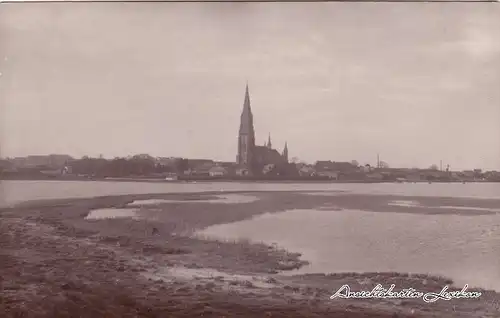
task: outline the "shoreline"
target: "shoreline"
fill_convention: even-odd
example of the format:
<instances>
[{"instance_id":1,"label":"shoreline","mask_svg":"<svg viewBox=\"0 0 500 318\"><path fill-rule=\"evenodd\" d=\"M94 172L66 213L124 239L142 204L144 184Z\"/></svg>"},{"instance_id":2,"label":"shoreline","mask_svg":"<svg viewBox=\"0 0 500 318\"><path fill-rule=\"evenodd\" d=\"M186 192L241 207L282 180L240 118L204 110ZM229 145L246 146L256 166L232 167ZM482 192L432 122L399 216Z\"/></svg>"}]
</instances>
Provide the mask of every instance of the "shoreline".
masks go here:
<instances>
[{"instance_id":1,"label":"shoreline","mask_svg":"<svg viewBox=\"0 0 500 318\"><path fill-rule=\"evenodd\" d=\"M0 181L81 181L114 182L134 182L157 183L165 183L169 184L184 183L324 183L347 184L371 184L390 183L397 184L434 183L500 183L500 181L480 180L465 181L461 180L449 180L444 181L440 180L426 181L428 180L408 181L382 180L346 180L324 179L294 178L289 179L271 178L220 178L216 177L210 178L190 178L174 180L166 180L163 178L137 178L131 177L109 178L67 177L25 177L7 177L9 178L0 177Z\"/></svg>"},{"instance_id":2,"label":"shoreline","mask_svg":"<svg viewBox=\"0 0 500 318\"><path fill-rule=\"evenodd\" d=\"M8 313L20 310L19 305L27 291L20 286L33 286L33 281L42 280L41 295L57 295L48 299L69 312L87 317L104 317L107 305L112 307L115 315L122 316L150 308L150 312L140 317L189 317L203 313L209 317L233 316L262 317L269 313L274 317L385 317L458 317L473 317L471 308L479 306L483 313L492 311L487 302L499 299L498 294L491 291L484 291L486 296L479 302L461 300L429 305L420 300L341 300L333 302L328 297L345 282L354 290L369 289L366 282L395 283L397 288L414 287L435 291L452 281L427 275L410 275L402 273L356 273L281 275L279 271L292 269L305 265L299 254L245 241L233 242L209 241L178 233L188 233L216 224L235 222L263 213L275 213L292 208L310 208L331 201L332 197L309 196L287 191L274 193L238 191L224 193L245 193L259 197L259 202L236 204L209 204L197 201L213 197L222 192L214 191L209 193L151 194L112 196L83 199L46 200L20 204L13 208L0 209L1 223L2 265L10 263L3 276L2 289L8 287L4 302L9 304ZM140 221L130 219L84 220L90 210L99 208L124 207L133 200L162 199L186 200L183 204L169 203L156 206L168 213L168 222L158 222L151 219ZM123 299L99 305L98 298L110 293L119 293ZM81 303L88 303L102 311L74 312ZM30 295L28 305L44 307L37 295ZM8 285L9 279L20 284L14 292ZM354 204L347 193L341 203ZM159 235L151 235L152 226L159 230ZM188 302L187 309L182 309L181 302ZM195 301L205 304L202 308L197 307ZM53 274L45 280L47 269ZM173 304L169 310L164 307L166 303ZM15 273L21 266L24 274ZM202 216L197 211L201 208L205 212ZM98 287L107 281L108 287ZM458 311L450 312L451 305ZM121 283L112 283L117 278ZM64 317L47 315L42 317Z\"/></svg>"}]
</instances>

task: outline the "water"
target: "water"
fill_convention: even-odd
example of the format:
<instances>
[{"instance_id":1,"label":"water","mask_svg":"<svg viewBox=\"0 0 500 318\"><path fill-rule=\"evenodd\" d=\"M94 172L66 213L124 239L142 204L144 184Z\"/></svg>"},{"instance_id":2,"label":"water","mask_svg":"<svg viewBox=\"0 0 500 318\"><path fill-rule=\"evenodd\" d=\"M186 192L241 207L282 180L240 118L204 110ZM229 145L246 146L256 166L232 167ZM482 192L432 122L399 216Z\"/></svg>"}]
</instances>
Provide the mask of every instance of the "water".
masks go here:
<instances>
[{"instance_id":1,"label":"water","mask_svg":"<svg viewBox=\"0 0 500 318\"><path fill-rule=\"evenodd\" d=\"M225 191L285 191L289 190L312 191L344 191L365 194L388 194L412 196L438 196L461 197L492 198L500 198L500 183L469 183L465 184L457 183L450 184L440 183L430 184L426 183L406 184L397 183L349 184L327 183L258 183L254 182L244 183L232 182L164 183L130 182L69 181L0 181L0 206L6 206L25 201L45 199L78 198L112 195L156 193L180 192ZM331 192L322 195L334 195L339 193Z\"/></svg>"},{"instance_id":2,"label":"water","mask_svg":"<svg viewBox=\"0 0 500 318\"><path fill-rule=\"evenodd\" d=\"M312 263L301 272L382 271L391 271L438 274L452 278L460 285L466 284L500 290L500 215L480 215L474 216L452 215L437 215L325 210L297 210L260 216L250 220L211 227L199 234L235 240L247 239L269 243L275 242L291 251L303 253L303 258ZM282 191L286 190L315 191L326 191L320 195L338 195L338 190L362 194L390 194L406 196L433 196L487 198L500 198L500 184L492 183L445 184L441 183L394 184L262 183L238 183L234 182L195 183L90 182L80 181L1 181L0 186L0 207L30 200L129 194L218 191ZM395 204L409 205L409 202L391 202ZM459 209L452 206L444 206L443 209Z\"/></svg>"},{"instance_id":3,"label":"water","mask_svg":"<svg viewBox=\"0 0 500 318\"><path fill-rule=\"evenodd\" d=\"M392 271L441 275L453 279L457 285L467 285L493 289L500 291L500 215L461 216L457 215L417 215L413 214L370 212L347 210L336 211L314 210L292 210L286 212L262 215L249 220L228 224L212 226L198 233L204 236L231 240L246 239L257 242L274 243L291 251L302 253L304 259L310 261L310 265L294 273L308 273Z\"/></svg>"},{"instance_id":4,"label":"water","mask_svg":"<svg viewBox=\"0 0 500 318\"><path fill-rule=\"evenodd\" d=\"M500 209L488 208L477 207L471 206L434 206L431 208L436 209L460 210L475 211L484 211L495 212L500 213ZM388 202L388 205L391 206L409 207L413 207L426 208L426 206L422 205L417 201L396 200Z\"/></svg>"},{"instance_id":5,"label":"water","mask_svg":"<svg viewBox=\"0 0 500 318\"><path fill-rule=\"evenodd\" d=\"M136 209L128 209L102 208L104 209L99 209L91 210L87 216L84 218L91 220L96 219L119 218L131 217L132 218L138 218Z\"/></svg>"},{"instance_id":6,"label":"water","mask_svg":"<svg viewBox=\"0 0 500 318\"><path fill-rule=\"evenodd\" d=\"M469 210L484 211L488 211L500 213L500 209L483 208L479 207L461 206L441 206L437 208L439 208L443 209L460 210Z\"/></svg>"},{"instance_id":7,"label":"water","mask_svg":"<svg viewBox=\"0 0 500 318\"><path fill-rule=\"evenodd\" d=\"M146 206L162 204L167 203L214 203L231 204L242 203L249 203L259 200L256 196L243 195L235 194L229 194L225 195L216 195L214 199L187 200L178 200L158 199L136 200L127 205L132 207L137 206Z\"/></svg>"},{"instance_id":8,"label":"water","mask_svg":"<svg viewBox=\"0 0 500 318\"><path fill-rule=\"evenodd\" d=\"M410 207L418 207L420 206L419 202L415 201L401 200L395 200L388 203L389 206L393 206Z\"/></svg>"}]
</instances>

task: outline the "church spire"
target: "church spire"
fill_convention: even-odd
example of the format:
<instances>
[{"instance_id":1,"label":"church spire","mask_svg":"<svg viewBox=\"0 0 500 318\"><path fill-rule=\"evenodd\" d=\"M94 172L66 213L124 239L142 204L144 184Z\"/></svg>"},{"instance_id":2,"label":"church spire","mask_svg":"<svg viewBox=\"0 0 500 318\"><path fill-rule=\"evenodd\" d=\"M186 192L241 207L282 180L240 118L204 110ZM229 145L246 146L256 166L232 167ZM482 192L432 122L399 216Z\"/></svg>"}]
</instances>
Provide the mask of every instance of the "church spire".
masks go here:
<instances>
[{"instance_id":1,"label":"church spire","mask_svg":"<svg viewBox=\"0 0 500 318\"><path fill-rule=\"evenodd\" d=\"M288 163L288 149L287 142L285 142L285 144L282 155L283 159Z\"/></svg>"},{"instance_id":2,"label":"church spire","mask_svg":"<svg viewBox=\"0 0 500 318\"><path fill-rule=\"evenodd\" d=\"M245 134L254 135L253 119L253 115L251 110L248 83L247 82L246 86L243 109L241 114L240 129L239 133L241 134Z\"/></svg>"},{"instance_id":3,"label":"church spire","mask_svg":"<svg viewBox=\"0 0 500 318\"><path fill-rule=\"evenodd\" d=\"M238 146L237 163L245 165L248 168L252 168L254 159L255 135L253 123L253 116L250 105L250 98L249 93L248 84L247 82L245 93L243 109L241 114L239 131L238 140Z\"/></svg>"},{"instance_id":4,"label":"church spire","mask_svg":"<svg viewBox=\"0 0 500 318\"><path fill-rule=\"evenodd\" d=\"M271 137L270 133L269 132L267 146L268 148L272 148Z\"/></svg>"}]
</instances>

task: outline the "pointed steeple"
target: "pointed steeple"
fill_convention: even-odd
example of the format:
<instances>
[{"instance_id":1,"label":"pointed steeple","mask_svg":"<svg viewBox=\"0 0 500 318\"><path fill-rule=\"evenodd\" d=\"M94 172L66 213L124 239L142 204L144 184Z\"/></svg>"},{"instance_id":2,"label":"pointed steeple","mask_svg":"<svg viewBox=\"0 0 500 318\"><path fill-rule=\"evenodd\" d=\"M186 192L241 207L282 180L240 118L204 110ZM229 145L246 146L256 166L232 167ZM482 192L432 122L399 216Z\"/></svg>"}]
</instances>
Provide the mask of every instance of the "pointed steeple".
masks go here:
<instances>
[{"instance_id":1,"label":"pointed steeple","mask_svg":"<svg viewBox=\"0 0 500 318\"><path fill-rule=\"evenodd\" d=\"M287 163L288 161L288 149L287 142L285 142L285 145L283 151L282 156Z\"/></svg>"},{"instance_id":2,"label":"pointed steeple","mask_svg":"<svg viewBox=\"0 0 500 318\"><path fill-rule=\"evenodd\" d=\"M250 98L249 94L248 83L247 83L245 91L245 95L243 109L241 114L240 123L239 133L238 138L238 152L236 160L238 164L243 165L250 169L253 169L254 159L255 137L253 122L253 117L250 105Z\"/></svg>"},{"instance_id":3,"label":"pointed steeple","mask_svg":"<svg viewBox=\"0 0 500 318\"><path fill-rule=\"evenodd\" d=\"M251 110L248 84L247 82L245 93L243 109L241 115L240 128L239 133L242 134L249 134L253 135L254 133L253 120L253 115Z\"/></svg>"},{"instance_id":4,"label":"pointed steeple","mask_svg":"<svg viewBox=\"0 0 500 318\"><path fill-rule=\"evenodd\" d=\"M268 148L272 148L271 137L270 133L269 132L267 146Z\"/></svg>"}]
</instances>

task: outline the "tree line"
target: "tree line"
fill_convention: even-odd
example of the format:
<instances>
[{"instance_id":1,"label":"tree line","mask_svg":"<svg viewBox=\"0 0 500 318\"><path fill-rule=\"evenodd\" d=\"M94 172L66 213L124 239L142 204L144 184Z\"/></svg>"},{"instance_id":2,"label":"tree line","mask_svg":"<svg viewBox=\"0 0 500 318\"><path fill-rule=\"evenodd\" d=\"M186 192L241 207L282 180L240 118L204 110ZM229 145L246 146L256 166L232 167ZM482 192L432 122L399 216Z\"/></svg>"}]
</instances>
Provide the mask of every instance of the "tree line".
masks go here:
<instances>
[{"instance_id":1,"label":"tree line","mask_svg":"<svg viewBox=\"0 0 500 318\"><path fill-rule=\"evenodd\" d=\"M135 156L131 158L115 158L110 160L102 158L93 158L85 157L73 161L68 164L71 168L73 174L91 175L98 177L122 177L142 175L148 175L164 173L180 173L188 169L188 159L178 159L171 165L161 165L151 159Z\"/></svg>"}]
</instances>

